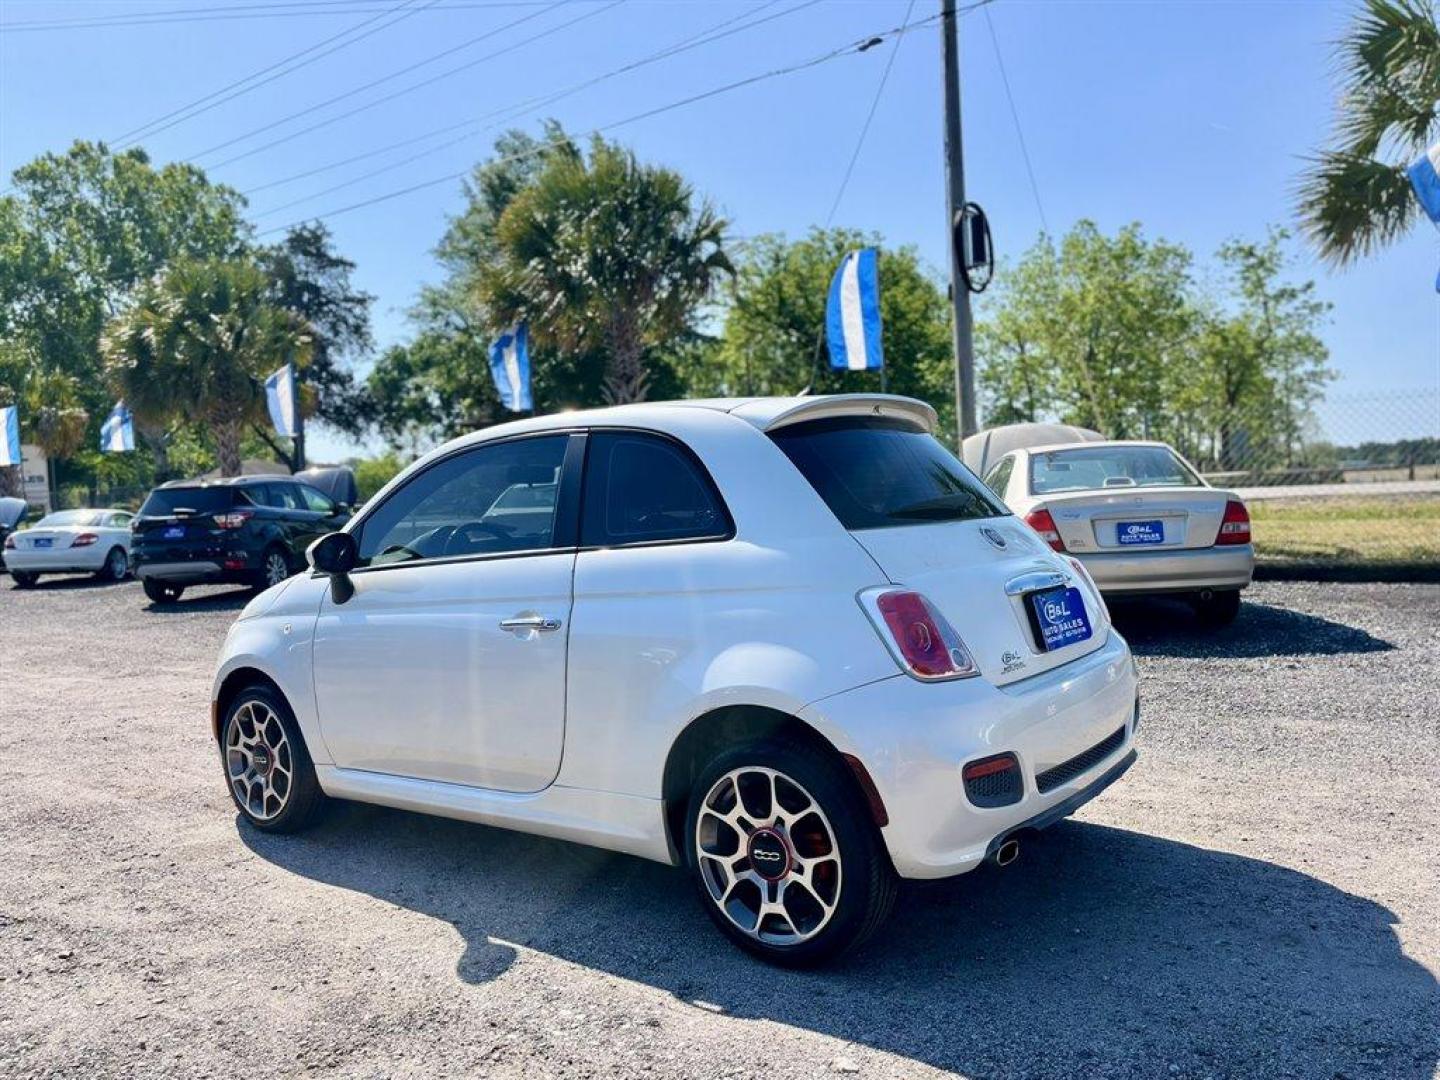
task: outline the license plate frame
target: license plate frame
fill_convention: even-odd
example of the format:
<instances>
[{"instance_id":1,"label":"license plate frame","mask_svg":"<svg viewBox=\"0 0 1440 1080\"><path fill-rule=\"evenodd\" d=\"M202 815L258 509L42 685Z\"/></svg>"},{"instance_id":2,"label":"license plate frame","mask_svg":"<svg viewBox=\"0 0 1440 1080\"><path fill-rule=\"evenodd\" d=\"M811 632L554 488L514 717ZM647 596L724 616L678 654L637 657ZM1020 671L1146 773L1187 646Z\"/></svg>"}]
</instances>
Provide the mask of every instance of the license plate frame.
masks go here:
<instances>
[{"instance_id":1,"label":"license plate frame","mask_svg":"<svg viewBox=\"0 0 1440 1080\"><path fill-rule=\"evenodd\" d=\"M165 527L162 533L162 539L170 540L173 539L183 539L187 530L184 525L170 525Z\"/></svg>"},{"instance_id":2,"label":"license plate frame","mask_svg":"<svg viewBox=\"0 0 1440 1080\"><path fill-rule=\"evenodd\" d=\"M1137 521L1117 521L1116 526L1116 542L1122 546L1141 546L1165 543L1164 521L1159 518Z\"/></svg>"},{"instance_id":3,"label":"license plate frame","mask_svg":"<svg viewBox=\"0 0 1440 1080\"><path fill-rule=\"evenodd\" d=\"M1085 604L1083 595L1076 586L1061 585L1026 594L1025 601L1035 639L1043 653L1050 653L1093 637L1093 630Z\"/></svg>"},{"instance_id":4,"label":"license plate frame","mask_svg":"<svg viewBox=\"0 0 1440 1080\"><path fill-rule=\"evenodd\" d=\"M33 546L37 549L49 549L54 547L54 537L36 537L33 542Z\"/></svg>"}]
</instances>

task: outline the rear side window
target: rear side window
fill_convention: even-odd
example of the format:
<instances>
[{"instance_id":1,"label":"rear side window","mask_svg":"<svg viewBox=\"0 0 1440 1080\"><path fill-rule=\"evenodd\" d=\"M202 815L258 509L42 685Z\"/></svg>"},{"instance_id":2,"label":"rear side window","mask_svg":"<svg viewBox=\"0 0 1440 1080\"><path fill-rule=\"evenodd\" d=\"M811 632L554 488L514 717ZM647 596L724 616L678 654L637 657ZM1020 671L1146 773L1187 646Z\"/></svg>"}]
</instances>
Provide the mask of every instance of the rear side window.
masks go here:
<instances>
[{"instance_id":1,"label":"rear side window","mask_svg":"<svg viewBox=\"0 0 1440 1080\"><path fill-rule=\"evenodd\" d=\"M581 531L582 546L597 547L728 538L734 532L731 519L707 473L689 451L668 439L637 432L592 432L588 442Z\"/></svg>"},{"instance_id":2,"label":"rear side window","mask_svg":"<svg viewBox=\"0 0 1440 1080\"><path fill-rule=\"evenodd\" d=\"M984 480L985 485L999 498L1003 500L1007 486L1015 465L1015 457L1007 456L991 470Z\"/></svg>"},{"instance_id":3,"label":"rear side window","mask_svg":"<svg viewBox=\"0 0 1440 1080\"><path fill-rule=\"evenodd\" d=\"M139 511L140 516L169 516L188 514L212 514L229 510L235 504L237 493L235 488L219 486L199 488L165 488L152 491Z\"/></svg>"},{"instance_id":4,"label":"rear side window","mask_svg":"<svg viewBox=\"0 0 1440 1080\"><path fill-rule=\"evenodd\" d=\"M846 529L854 530L995 517L1010 513L1001 502L952 454L918 424L894 417L835 417L805 422L778 429L770 437L818 492Z\"/></svg>"}]
</instances>

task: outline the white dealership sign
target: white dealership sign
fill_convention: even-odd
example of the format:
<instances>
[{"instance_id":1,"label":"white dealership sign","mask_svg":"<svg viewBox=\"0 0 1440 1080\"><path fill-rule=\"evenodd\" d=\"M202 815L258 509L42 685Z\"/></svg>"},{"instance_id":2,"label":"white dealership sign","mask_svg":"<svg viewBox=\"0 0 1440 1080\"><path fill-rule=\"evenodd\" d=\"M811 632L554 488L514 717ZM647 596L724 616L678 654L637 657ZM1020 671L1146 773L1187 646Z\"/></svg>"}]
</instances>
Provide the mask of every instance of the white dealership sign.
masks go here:
<instances>
[{"instance_id":1,"label":"white dealership sign","mask_svg":"<svg viewBox=\"0 0 1440 1080\"><path fill-rule=\"evenodd\" d=\"M22 448L22 467L24 490L24 497L29 505L43 507L45 514L51 511L48 460L38 445L24 444Z\"/></svg>"}]
</instances>

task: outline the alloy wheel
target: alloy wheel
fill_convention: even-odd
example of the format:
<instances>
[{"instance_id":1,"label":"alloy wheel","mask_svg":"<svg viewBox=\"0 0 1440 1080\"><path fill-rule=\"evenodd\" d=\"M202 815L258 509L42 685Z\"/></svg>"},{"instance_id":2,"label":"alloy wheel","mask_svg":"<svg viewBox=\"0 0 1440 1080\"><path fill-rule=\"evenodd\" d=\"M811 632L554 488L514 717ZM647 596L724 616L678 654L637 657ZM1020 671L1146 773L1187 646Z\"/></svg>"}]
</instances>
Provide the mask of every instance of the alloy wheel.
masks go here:
<instances>
[{"instance_id":1,"label":"alloy wheel","mask_svg":"<svg viewBox=\"0 0 1440 1080\"><path fill-rule=\"evenodd\" d=\"M108 573L113 581L122 581L128 573L128 560L123 550L116 548L111 553L108 560Z\"/></svg>"},{"instance_id":2,"label":"alloy wheel","mask_svg":"<svg viewBox=\"0 0 1440 1080\"><path fill-rule=\"evenodd\" d=\"M227 775L237 800L253 818L264 821L274 818L284 810L290 796L294 778L294 763L290 743L277 714L261 701L247 701L235 712L226 731L225 752Z\"/></svg>"},{"instance_id":3,"label":"alloy wheel","mask_svg":"<svg viewBox=\"0 0 1440 1080\"><path fill-rule=\"evenodd\" d=\"M264 567L264 575L266 586L271 587L284 581L289 575L288 565L283 554L273 551L266 556Z\"/></svg>"},{"instance_id":4,"label":"alloy wheel","mask_svg":"<svg viewBox=\"0 0 1440 1080\"><path fill-rule=\"evenodd\" d=\"M833 827L817 801L801 784L776 770L756 765L730 771L716 781L701 804L694 828L699 873L713 902L731 923L744 934L768 945L794 946L815 936L832 920L838 903L842 881L840 853Z\"/></svg>"}]
</instances>

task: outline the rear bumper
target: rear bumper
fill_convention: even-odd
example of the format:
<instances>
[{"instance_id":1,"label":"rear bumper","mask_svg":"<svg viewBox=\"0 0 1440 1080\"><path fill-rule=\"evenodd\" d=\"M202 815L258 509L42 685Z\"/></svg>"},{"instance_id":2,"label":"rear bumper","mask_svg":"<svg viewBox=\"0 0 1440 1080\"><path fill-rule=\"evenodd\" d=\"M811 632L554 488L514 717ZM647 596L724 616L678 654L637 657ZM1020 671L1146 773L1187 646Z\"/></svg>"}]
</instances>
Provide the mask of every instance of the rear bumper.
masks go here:
<instances>
[{"instance_id":1,"label":"rear bumper","mask_svg":"<svg viewBox=\"0 0 1440 1080\"><path fill-rule=\"evenodd\" d=\"M135 567L135 574L140 580L151 579L162 580L170 584L183 585L213 583L226 583L243 584L251 582L254 576L253 569L227 569L214 561L196 560L191 561L141 563Z\"/></svg>"},{"instance_id":2,"label":"rear bumper","mask_svg":"<svg viewBox=\"0 0 1440 1080\"><path fill-rule=\"evenodd\" d=\"M1209 589L1242 589L1250 584L1254 567L1254 547L1247 544L1192 549L1076 555L1102 591L1107 594L1185 592Z\"/></svg>"},{"instance_id":3,"label":"rear bumper","mask_svg":"<svg viewBox=\"0 0 1440 1080\"><path fill-rule=\"evenodd\" d=\"M12 571L39 573L93 572L101 569L114 545L93 544L79 548L49 549L11 549L5 553L5 567Z\"/></svg>"},{"instance_id":4,"label":"rear bumper","mask_svg":"<svg viewBox=\"0 0 1440 1080\"><path fill-rule=\"evenodd\" d=\"M1124 640L1112 630L1104 646L1087 656L1041 675L999 688L980 678L928 684L900 675L813 703L799 714L843 752L854 755L867 768L890 818L881 831L897 872L905 878L942 878L979 867L998 839L1043 819L1046 825L1069 813L1101 790L1100 780L1133 754L1138 703L1136 670ZM968 761L1008 752L1018 759L1023 784L1019 801L1000 807L977 807L965 794L961 770ZM1092 758L1081 757L1104 743L1107 752ZM1065 768L1079 757L1084 767ZM1036 779L1044 774L1044 792Z\"/></svg>"}]
</instances>

